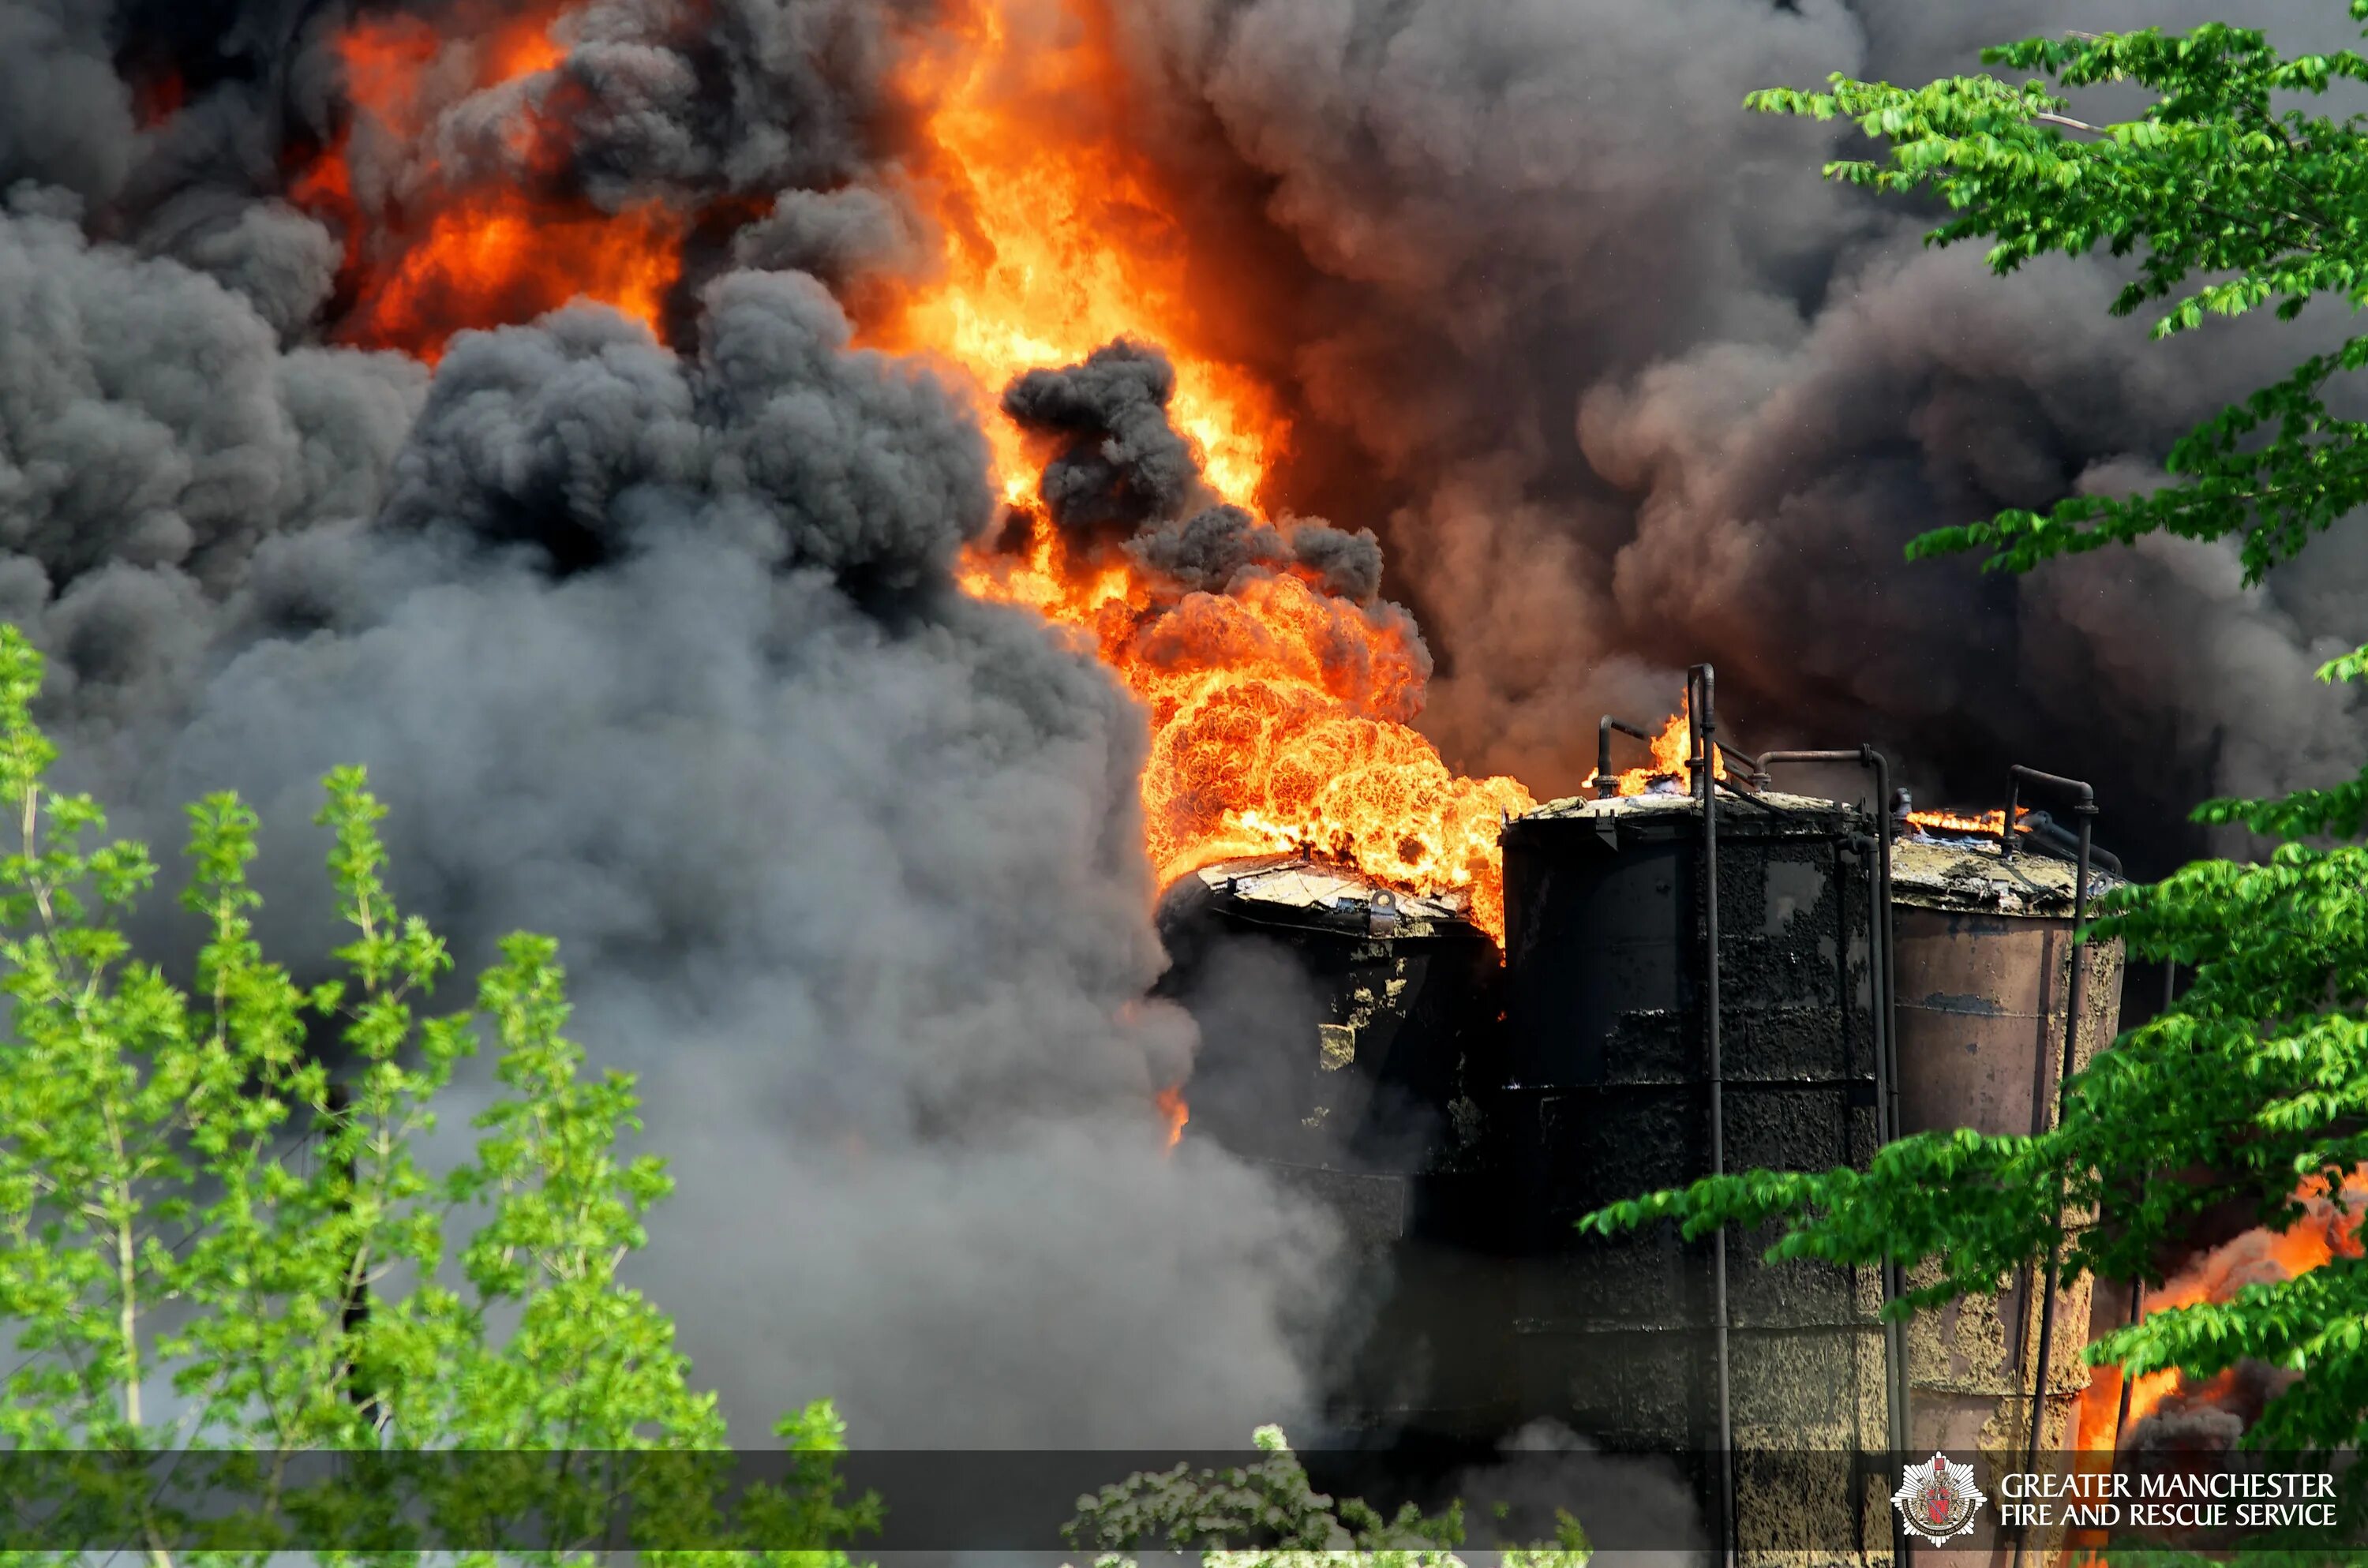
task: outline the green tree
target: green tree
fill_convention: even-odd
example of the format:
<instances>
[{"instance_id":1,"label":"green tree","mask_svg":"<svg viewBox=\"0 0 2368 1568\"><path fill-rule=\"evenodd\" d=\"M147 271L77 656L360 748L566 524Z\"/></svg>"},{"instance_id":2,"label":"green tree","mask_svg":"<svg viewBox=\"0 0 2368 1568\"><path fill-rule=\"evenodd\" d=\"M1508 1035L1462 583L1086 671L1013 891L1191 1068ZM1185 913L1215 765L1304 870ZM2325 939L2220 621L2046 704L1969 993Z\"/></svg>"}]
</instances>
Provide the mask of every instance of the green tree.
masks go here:
<instances>
[{"instance_id":1,"label":"green tree","mask_svg":"<svg viewBox=\"0 0 2368 1568\"><path fill-rule=\"evenodd\" d=\"M843 1497L844 1428L826 1402L782 1419L783 1453L749 1473L734 1460L713 1394L694 1391L669 1317L617 1276L670 1183L656 1157L620 1158L619 1138L639 1127L629 1075L586 1076L551 939L517 934L480 981L474 1008L427 1016L420 1007L453 960L423 919L399 912L385 885L380 805L355 767L325 778L328 868L349 938L329 954L344 976L305 990L263 954L254 931L256 817L228 793L190 806L187 905L204 928L189 992L134 953L122 925L158 872L144 846L110 841L97 804L44 787L55 751L32 721L42 661L16 628L0 624L0 799L17 843L0 870L0 1352L13 1352L0 1410L0 1561L50 1563L140 1551L158 1568L186 1551L252 1562L279 1549L407 1565L433 1549L469 1563L578 1561L620 1546L674 1568L852 1568L838 1544L878 1528L878 1501ZM1213 1568L1310 1568L1350 1550L1386 1568L1455 1568L1461 1510L1433 1520L1319 1496L1271 1427L1256 1439L1269 1459L1231 1477L1139 1476L1087 1501L1069 1539L1106 1551L1165 1543L1203 1551ZM487 1042L499 1087L469 1159L439 1176L417 1154L457 1065ZM1507 1553L1508 1568L1580 1568L1586 1543L1566 1516L1554 1550ZM319 1048L326 1032L341 1046L334 1074Z\"/></svg>"},{"instance_id":2,"label":"green tree","mask_svg":"<svg viewBox=\"0 0 2368 1568\"><path fill-rule=\"evenodd\" d=\"M1602 1231L1675 1217L1691 1236L1725 1223L1785 1222L1774 1256L1925 1266L1934 1281L1907 1301L1909 1309L1982 1290L2063 1249L2067 1270L2147 1278L2152 1250L2207 1208L2240 1199L2267 1225L2292 1223L2304 1183L2339 1181L2368 1154L2368 852L2357 842L2368 807L2366 770L2356 780L2274 801L2215 801L2195 813L2282 841L2264 864L2205 861L2110 900L2093 935L2123 937L2135 956L2179 961L2194 980L2174 1008L2129 1033L2068 1086L2060 1126L2036 1138L1929 1133L1885 1147L1865 1173L1746 1173L1615 1206L1581 1222ZM2287 321L2321 295L2357 310L2368 298L2368 138L2362 120L2311 111L2332 83L2368 83L2368 61L2351 51L2285 58L2259 32L2214 24L2180 36L2154 30L2021 41L1982 54L2021 79L1964 75L1910 89L1835 76L1827 92L1763 91L1747 101L1762 111L1852 119L1888 155L1828 164L1828 176L1882 191L1930 191L1952 210L1929 243L1989 239L1991 268L2003 275L2048 252L2135 258L2115 312L2158 308L2157 338L2269 307ZM2168 454L2169 484L2132 498L2071 496L2045 513L2016 510L1917 540L1910 557L1973 551L2007 572L2157 532L2236 542L2249 584L2368 500L2368 426L2329 405L2368 359L2368 335L2353 335L2203 423ZM2249 1357L2300 1374L2249 1434L2257 1445L2291 1450L2340 1448L2368 1438L2368 1262L2343 1257L2296 1280L2248 1287L2230 1301L2158 1312L2090 1349L2133 1373L2174 1367L2206 1376ZM2066 92L2108 84L2145 90L2144 109L2112 124L2079 119ZM2105 1221L2066 1237L2058 1195ZM2327 682L2360 678L2366 648L2319 671ZM2215 1173L2192 1187L2160 1179L2187 1166Z\"/></svg>"},{"instance_id":3,"label":"green tree","mask_svg":"<svg viewBox=\"0 0 2368 1568\"><path fill-rule=\"evenodd\" d=\"M822 1403L780 1424L790 1450L768 1484L735 1490L715 1396L693 1390L669 1317L617 1277L669 1182L658 1159L620 1157L617 1140L636 1124L633 1081L584 1073L552 940L519 934L480 982L475 1008L430 1017L420 1006L453 961L424 920L397 910L383 881L382 812L358 768L331 773L319 821L334 837L328 864L349 938L332 954L343 977L304 991L263 954L254 934L256 816L227 793L190 806L188 907L205 932L188 993L133 950L122 921L157 873L141 844L107 842L99 807L43 785L54 751L31 719L42 663L16 628L0 627L0 790L14 846L0 869L0 1354L12 1345L0 1430L0 1544L11 1556L142 1549L162 1568L178 1548L438 1547L552 1558L599 1543L680 1549L661 1555L720 1562L725 1546L817 1548L770 1554L845 1568L833 1545L874 1523L873 1504L842 1502L834 1466L841 1427ZM416 1153L458 1062L486 1040L500 1088L469 1161L439 1176ZM307 1027L341 1042L336 1084Z\"/></svg>"},{"instance_id":4,"label":"green tree","mask_svg":"<svg viewBox=\"0 0 2368 1568\"><path fill-rule=\"evenodd\" d=\"M1317 1492L1279 1427L1264 1426L1253 1435L1261 1458L1251 1465L1193 1472L1181 1464L1167 1471L1134 1475L1085 1500L1064 1534L1072 1546L1098 1549L1097 1568L1134 1568L1135 1559L1122 1554L1148 1550L1198 1551L1206 1568L1327 1568L1352 1552L1360 1568L1463 1568L1454 1550L1465 1540L1464 1513L1460 1501L1437 1516L1425 1516L1410 1503L1387 1516L1360 1499L1337 1499ZM1577 1518L1558 1509L1554 1545L1503 1551L1500 1568L1584 1568L1592 1550Z\"/></svg>"}]
</instances>

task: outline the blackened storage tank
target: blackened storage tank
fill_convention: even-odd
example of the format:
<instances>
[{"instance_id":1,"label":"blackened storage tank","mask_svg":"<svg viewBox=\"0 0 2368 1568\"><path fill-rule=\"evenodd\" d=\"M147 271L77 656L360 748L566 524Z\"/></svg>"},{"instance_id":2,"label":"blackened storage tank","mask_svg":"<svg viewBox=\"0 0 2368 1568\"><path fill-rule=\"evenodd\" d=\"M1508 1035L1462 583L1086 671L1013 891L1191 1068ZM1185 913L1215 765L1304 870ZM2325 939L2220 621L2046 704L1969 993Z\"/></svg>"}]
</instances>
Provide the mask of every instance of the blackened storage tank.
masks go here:
<instances>
[{"instance_id":1,"label":"blackened storage tank","mask_svg":"<svg viewBox=\"0 0 2368 1568\"><path fill-rule=\"evenodd\" d=\"M1187 1090L1190 1137L1207 1137L1263 1165L1280 1185L1319 1201L1336 1216L1356 1256L1358 1281L1342 1318L1326 1335L1328 1415L1341 1428L1469 1439L1494 1436L1505 1417L1499 1269L1474 1242L1490 1201L1477 1161L1475 1087L1495 1080L1502 966L1497 946L1458 903L1402 893L1329 862L1286 857L1228 861L1182 877L1163 898L1157 923L1172 963L1157 990L1184 1004L1199 1022L1202 1041Z\"/></svg>"},{"instance_id":2,"label":"blackened storage tank","mask_svg":"<svg viewBox=\"0 0 2368 1568\"><path fill-rule=\"evenodd\" d=\"M1684 1243L1673 1223L1607 1237L1579 1234L1572 1221L1604 1204L1693 1181L1713 1170L1703 805L1674 791L1625 798L1555 801L1509 824L1504 838L1508 913L1505 1070L1487 1114L1508 1181L1516 1393L1525 1416L1554 1418L1608 1446L1691 1452L1703 1517L1723 1539L1718 1299L1714 1240ZM1878 985L1871 935L1880 905L1876 823L1854 806L1766 790L1734 799L1723 790L1717 810L1716 884L1724 1167L1817 1170L1866 1164L1878 1143ZM1748 1550L1792 1540L1859 1561L1889 1551L1888 1499L1849 1461L1890 1447L1880 1272L1803 1261L1763 1263L1773 1231L1734 1234L1725 1245L1725 1343L1734 1449L1749 1455L1734 1477L1737 1546Z\"/></svg>"},{"instance_id":3,"label":"blackened storage tank","mask_svg":"<svg viewBox=\"0 0 2368 1568\"><path fill-rule=\"evenodd\" d=\"M1893 858L1901 1120L1903 1133L1965 1128L1987 1134L2031 1134L2056 1119L2073 969L2076 867L2030 849L2005 858L1996 840L1915 835L1897 840ZM2061 1285L2051 1311L2041 1312L2033 1281L2025 1274L2002 1296L1967 1297L1909 1324L1910 1429L1915 1447L2021 1452L2026 1445L2042 1318L2051 1330L2041 1449L2053 1453L2067 1447L2089 1370L2080 1355L2091 1328L2089 1278ZM2076 1072L2117 1033L2123 954L2119 940L2078 944L2083 1014L2072 1034ZM2092 872L2090 901L2118 881Z\"/></svg>"}]
</instances>

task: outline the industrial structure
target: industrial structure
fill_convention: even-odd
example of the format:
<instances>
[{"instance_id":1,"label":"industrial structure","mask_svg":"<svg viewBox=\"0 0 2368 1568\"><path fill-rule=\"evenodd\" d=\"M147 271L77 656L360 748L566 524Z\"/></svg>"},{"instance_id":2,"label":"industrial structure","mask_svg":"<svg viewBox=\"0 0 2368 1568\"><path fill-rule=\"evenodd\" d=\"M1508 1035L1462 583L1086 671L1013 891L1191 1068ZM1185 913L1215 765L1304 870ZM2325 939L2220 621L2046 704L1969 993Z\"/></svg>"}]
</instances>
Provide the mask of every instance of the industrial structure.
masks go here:
<instances>
[{"instance_id":1,"label":"industrial structure","mask_svg":"<svg viewBox=\"0 0 2368 1568\"><path fill-rule=\"evenodd\" d=\"M1209 868L1171 889L1160 919L1175 963L1164 986L1203 1023L1190 1125L1325 1200L1360 1247L1368 1284L1331 1337L1333 1414L1344 1429L1484 1441L1547 1419L1605 1449L1660 1453L1684 1471L1709 1545L1799 1562L1888 1560L1899 1542L1889 1500L1902 1451L2061 1447L2086 1373L2087 1287L2043 1276L1902 1325L1881 1312L1905 1285L1892 1271L1763 1258L1773 1234L1682 1238L1672 1223L1608 1237L1579 1233L1573 1221L1604 1205L1730 1170L1861 1168L1889 1138L1932 1128L2033 1132L2054 1119L2063 1077L2113 1037L2119 949L2072 941L2092 895L2120 868L2089 842L2093 803L2077 782L2016 768L2001 819L2022 830L1935 838L1913 828L1873 749L1748 755L1719 740L1712 671L1689 676L1690 765L1637 793L1615 793L1614 734L1646 733L1611 718L1600 732L1597 798L1552 801L1506 824L1504 959L1454 902L1406 896L1316 859L1271 859ZM1861 804L1779 791L1775 772L1809 765L1861 768L1869 789ZM2021 812L2021 796L2044 790L2074 805L2077 835Z\"/></svg>"}]
</instances>

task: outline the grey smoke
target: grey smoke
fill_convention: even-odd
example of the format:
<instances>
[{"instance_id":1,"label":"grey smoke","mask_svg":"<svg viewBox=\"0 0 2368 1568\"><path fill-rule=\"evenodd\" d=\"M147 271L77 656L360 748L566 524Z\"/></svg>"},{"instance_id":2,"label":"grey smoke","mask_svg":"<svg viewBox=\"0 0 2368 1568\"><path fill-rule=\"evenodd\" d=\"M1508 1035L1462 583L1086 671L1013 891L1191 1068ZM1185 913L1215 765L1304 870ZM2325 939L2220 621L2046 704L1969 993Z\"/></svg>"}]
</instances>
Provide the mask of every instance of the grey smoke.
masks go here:
<instances>
[{"instance_id":1,"label":"grey smoke","mask_svg":"<svg viewBox=\"0 0 2368 1568\"><path fill-rule=\"evenodd\" d=\"M487 95L448 94L413 137L356 142L358 196L415 198L457 174L550 182L591 206L747 204L751 221L695 255L669 351L598 310L456 342L440 369L332 347L340 236L284 205L285 149L335 131L334 14L296 5L0 1L0 604L55 656L48 710L79 774L164 843L188 794L237 784L268 810L274 938L317 928L311 778L332 762L367 761L393 806L402 893L475 956L513 925L556 929L597 1055L643 1070L653 1136L685 1178L648 1274L746 1430L793 1398L836 1392L866 1442L1235 1440L1301 1392L1293 1335L1333 1274L1324 1227L1209 1150L1162 1156L1148 1099L1190 1064L1190 1028L1144 994L1160 967L1133 795L1144 720L1108 678L1023 616L962 599L943 569L994 510L963 392L848 346L834 305L932 250L888 78L900 32L938 19L924 1L594 0L577 14L561 68ZM1297 442L1277 492L1349 528L1215 511L1166 417L1163 361L1141 345L1015 390L1019 412L1059 440L1055 504L1082 528L1116 527L1183 588L1296 565L1351 603L1410 602L1440 661L1424 722L1457 765L1566 790L1587 771L1597 714L1666 712L1682 664L1714 656L1745 741L1879 739L1930 801L1984 784L2009 757L2098 776L2113 810L2159 829L2198 792L2317 781L2361 754L2358 702L2299 679L2323 650L2353 642L2368 551L2335 541L2250 592L2203 546L2099 555L2020 585L1898 560L1919 528L2138 476L2186 423L2301 351L2248 328L2167 350L2100 315L2110 267L2064 262L2008 284L1918 244L1918 219L1819 182L1841 131L1742 114L1751 86L1971 69L1973 47L2025 29L2197 19L2197 6L1937 7L1904 0L1470 6L1456 0L1158 0L1114 8L1129 135L1175 187L1199 275L1240 314L1214 329L1286 399ZM115 57L153 39L190 75L188 108L143 130ZM554 176L501 132L526 105L566 129L577 154Z\"/></svg>"},{"instance_id":2,"label":"grey smoke","mask_svg":"<svg viewBox=\"0 0 2368 1568\"><path fill-rule=\"evenodd\" d=\"M293 340L316 318L333 293L341 256L336 241L320 222L279 201L241 205L227 222L203 225L188 234L174 250L180 259L243 296L283 340Z\"/></svg>"},{"instance_id":3,"label":"grey smoke","mask_svg":"<svg viewBox=\"0 0 2368 1568\"><path fill-rule=\"evenodd\" d=\"M1362 603L1372 600L1379 591L1383 563L1379 542L1369 528L1349 533L1314 519L1292 519L1279 527L1260 522L1237 506L1219 505L1181 518L1162 519L1127 540L1124 549L1144 566L1189 590L1224 594L1240 582L1245 574L1295 566L1307 570L1327 594Z\"/></svg>"},{"instance_id":4,"label":"grey smoke","mask_svg":"<svg viewBox=\"0 0 2368 1568\"><path fill-rule=\"evenodd\" d=\"M1320 518L1286 517L1264 522L1240 506L1217 501L1200 468L1199 453L1169 417L1177 374L1167 356L1154 347L1121 340L1094 350L1079 364L1030 369L1004 390L1001 409L1049 451L1039 490L1047 514L1090 559L1115 548L1177 596L1229 594L1259 577L1295 569L1327 597L1350 602L1375 621L1401 626L1422 659L1421 642L1397 606L1376 604L1383 569L1383 549L1371 528L1340 529ZM1189 617L1197 608L1186 597L1180 610Z\"/></svg>"},{"instance_id":5,"label":"grey smoke","mask_svg":"<svg viewBox=\"0 0 2368 1568\"><path fill-rule=\"evenodd\" d=\"M1821 183L1817 165L1859 145L1851 130L1745 114L1739 101L1758 85L1816 85L1832 70L1907 83L1977 67L1977 47L2037 30L2198 22L2201 5L1938 6L1889 0L1572 6L1162 0L1121 14L1132 78L1160 103L1137 121L1192 210L1213 288L1253 234L1299 268L1242 304L1254 319L1229 340L1288 389L1304 504L1375 525L1391 566L1387 591L1413 606L1441 666L1424 723L1456 765L1563 792L1585 776L1600 712L1651 719L1673 707L1682 664L1714 658L1743 744L1876 739L1931 801L1989 792L2010 757L2097 778L2122 843L2158 867L2188 844L2171 824L2200 794L2314 784L2357 767L2368 729L2358 698L2309 681L2322 647L2358 643L2362 561L2340 546L2248 593L2197 557L2109 551L2020 584L1979 577L1967 562L1907 566L1899 549L1916 532L2146 470L2192 421L2324 343L2340 323L2243 324L2167 347L2102 313L2118 275L2110 260L2055 261L2003 282L1983 271L1978 249L1926 251L1928 213ZM2275 23L2294 48L2346 41L2340 6Z\"/></svg>"},{"instance_id":6,"label":"grey smoke","mask_svg":"<svg viewBox=\"0 0 2368 1568\"><path fill-rule=\"evenodd\" d=\"M0 8L0 190L22 179L92 195L110 195L124 182L131 164L134 124L131 93L111 64L110 7L64 0L14 0Z\"/></svg>"},{"instance_id":7,"label":"grey smoke","mask_svg":"<svg viewBox=\"0 0 2368 1568\"><path fill-rule=\"evenodd\" d=\"M757 269L798 271L809 274L841 291L879 277L925 277L933 267L928 238L914 208L860 185L824 191L791 189L781 192L767 216L740 229L733 240L733 258L737 265Z\"/></svg>"},{"instance_id":8,"label":"grey smoke","mask_svg":"<svg viewBox=\"0 0 2368 1568\"><path fill-rule=\"evenodd\" d=\"M848 347L849 326L823 286L801 272L729 272L702 290L680 354L598 307L454 341L434 379L409 358L322 346L320 226L224 184L134 213L110 204L113 176L17 185L58 173L27 154L0 165L13 205L0 220L0 602L53 656L45 715L67 751L67 783L97 789L126 829L170 849L180 800L235 786L266 813L264 931L281 952L316 947L326 913L310 818L324 767L362 761L391 805L397 894L448 932L467 966L519 926L558 935L595 1059L642 1073L651 1145L672 1156L682 1186L638 1275L679 1318L700 1379L721 1389L743 1441L793 1402L830 1393L871 1445L1239 1443L1256 1421L1300 1414L1300 1330L1330 1290L1333 1237L1318 1217L1213 1149L1165 1150L1153 1095L1188 1074L1196 1038L1182 1010L1145 997L1162 965L1135 794L1145 722L1108 675L1023 613L972 602L947 577L953 551L993 521L982 436L962 393L922 368ZM861 82L834 52L880 16L851 6L801 65L781 33L723 35L759 108L781 81ZM748 163L752 183L815 177L807 148ZM161 899L151 930L179 929Z\"/></svg>"},{"instance_id":9,"label":"grey smoke","mask_svg":"<svg viewBox=\"0 0 2368 1568\"><path fill-rule=\"evenodd\" d=\"M1193 449L1167 418L1167 409L1175 389L1175 370L1166 356L1154 348L1122 340L1096 349L1076 366L1029 369L1002 393L1001 409L1023 427L1042 433L1059 445L1043 470L1040 494L1053 522L1081 533L1175 516L1189 506L1215 499L1201 480Z\"/></svg>"}]
</instances>

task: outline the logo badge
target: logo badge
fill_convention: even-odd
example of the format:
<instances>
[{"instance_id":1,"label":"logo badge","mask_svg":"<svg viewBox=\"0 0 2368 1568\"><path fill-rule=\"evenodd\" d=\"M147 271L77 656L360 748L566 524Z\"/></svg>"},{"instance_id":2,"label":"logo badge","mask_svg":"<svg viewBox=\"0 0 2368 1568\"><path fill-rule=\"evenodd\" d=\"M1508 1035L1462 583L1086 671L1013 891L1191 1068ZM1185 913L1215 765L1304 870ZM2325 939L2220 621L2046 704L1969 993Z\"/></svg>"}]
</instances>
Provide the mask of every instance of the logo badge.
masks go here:
<instances>
[{"instance_id":1,"label":"logo badge","mask_svg":"<svg viewBox=\"0 0 2368 1568\"><path fill-rule=\"evenodd\" d=\"M1973 1530L1975 1513L1986 1499L1975 1485L1972 1464L1952 1464L1937 1451L1928 1464L1904 1466L1902 1486L1892 1497L1907 1529L1938 1546Z\"/></svg>"}]
</instances>

